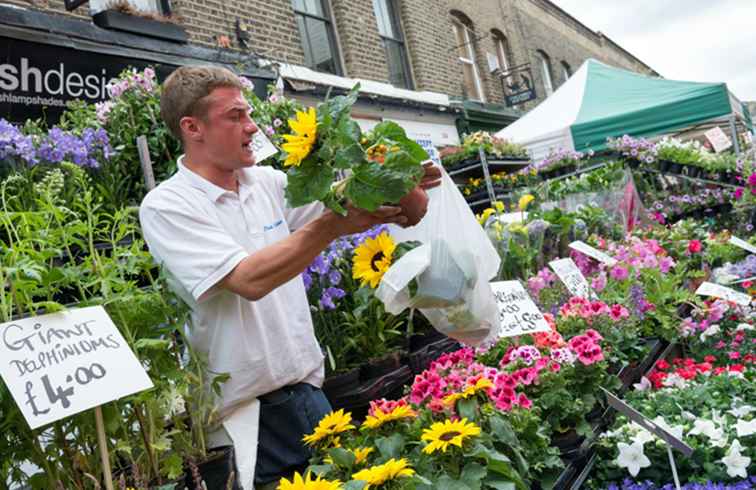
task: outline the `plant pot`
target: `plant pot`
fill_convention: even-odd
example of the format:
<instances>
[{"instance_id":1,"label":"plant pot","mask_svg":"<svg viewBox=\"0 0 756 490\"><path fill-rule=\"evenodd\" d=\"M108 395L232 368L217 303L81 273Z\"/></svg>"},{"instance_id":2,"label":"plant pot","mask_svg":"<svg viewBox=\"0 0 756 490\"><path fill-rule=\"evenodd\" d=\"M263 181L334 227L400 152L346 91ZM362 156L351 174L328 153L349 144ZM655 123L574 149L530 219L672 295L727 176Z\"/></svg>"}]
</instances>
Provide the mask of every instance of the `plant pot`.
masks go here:
<instances>
[{"instance_id":1,"label":"plant pot","mask_svg":"<svg viewBox=\"0 0 756 490\"><path fill-rule=\"evenodd\" d=\"M202 479L206 484L205 488L212 489L243 490L241 485L238 480L238 469L236 465L234 448L231 446L224 446L215 449L213 454L204 462L197 465L197 469ZM184 483L186 487L192 489L197 488L193 478L191 469L187 467Z\"/></svg>"},{"instance_id":2,"label":"plant pot","mask_svg":"<svg viewBox=\"0 0 756 490\"><path fill-rule=\"evenodd\" d=\"M398 352L391 352L379 358L369 360L366 364L361 365L359 369L359 377L361 381L371 380L377 378L394 371L401 367L401 354Z\"/></svg>"},{"instance_id":3,"label":"plant pot","mask_svg":"<svg viewBox=\"0 0 756 490\"><path fill-rule=\"evenodd\" d=\"M632 169L637 169L640 165L640 161L636 159L632 158L631 158L627 160L628 166Z\"/></svg>"},{"instance_id":4,"label":"plant pot","mask_svg":"<svg viewBox=\"0 0 756 490\"><path fill-rule=\"evenodd\" d=\"M687 169L687 175L692 178L698 178L701 172L701 168L696 166L692 166L690 165L686 167Z\"/></svg>"},{"instance_id":5,"label":"plant pot","mask_svg":"<svg viewBox=\"0 0 756 490\"><path fill-rule=\"evenodd\" d=\"M416 352L429 345L444 339L447 338L441 333L434 328L425 333L412 335L409 340L409 349L410 353Z\"/></svg>"},{"instance_id":6,"label":"plant pot","mask_svg":"<svg viewBox=\"0 0 756 490\"><path fill-rule=\"evenodd\" d=\"M577 434L576 430L572 429L564 433L552 435L551 441L551 445L558 448L562 454L570 453L578 448L585 438Z\"/></svg>"},{"instance_id":7,"label":"plant pot","mask_svg":"<svg viewBox=\"0 0 756 490\"><path fill-rule=\"evenodd\" d=\"M698 208L692 211L691 212L691 217L692 217L699 220L704 218L705 216L705 210L702 208Z\"/></svg>"},{"instance_id":8,"label":"plant pot","mask_svg":"<svg viewBox=\"0 0 756 490\"><path fill-rule=\"evenodd\" d=\"M107 29L111 29L183 43L188 43L188 35L184 29L180 26L169 22L163 22L143 17L127 14L113 10L105 10L95 14L92 18L93 22L98 26Z\"/></svg>"},{"instance_id":9,"label":"plant pot","mask_svg":"<svg viewBox=\"0 0 756 490\"><path fill-rule=\"evenodd\" d=\"M421 187L417 186L401 199L398 204L402 209L402 214L407 217L407 222L404 226L413 226L419 223L426 213L428 205L428 197L426 192Z\"/></svg>"},{"instance_id":10,"label":"plant pot","mask_svg":"<svg viewBox=\"0 0 756 490\"><path fill-rule=\"evenodd\" d=\"M681 174L682 170L682 165L678 163L673 162L669 162L668 172L674 174Z\"/></svg>"},{"instance_id":11,"label":"plant pot","mask_svg":"<svg viewBox=\"0 0 756 490\"><path fill-rule=\"evenodd\" d=\"M359 385L360 372L360 368L354 368L347 371L333 373L325 378L322 389L328 398L330 399L332 395L338 395L355 389Z\"/></svg>"},{"instance_id":12,"label":"plant pot","mask_svg":"<svg viewBox=\"0 0 756 490\"><path fill-rule=\"evenodd\" d=\"M659 167L661 172L669 173L669 170L672 164L672 162L666 161L660 161L659 163Z\"/></svg>"}]
</instances>

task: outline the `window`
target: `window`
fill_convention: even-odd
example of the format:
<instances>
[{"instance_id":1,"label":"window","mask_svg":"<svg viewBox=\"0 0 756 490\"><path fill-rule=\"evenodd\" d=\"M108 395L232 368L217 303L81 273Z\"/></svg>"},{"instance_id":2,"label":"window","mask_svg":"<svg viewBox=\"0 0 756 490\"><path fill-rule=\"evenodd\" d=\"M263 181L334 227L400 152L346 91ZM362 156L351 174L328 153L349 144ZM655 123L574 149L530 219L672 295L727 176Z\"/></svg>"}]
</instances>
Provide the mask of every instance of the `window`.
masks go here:
<instances>
[{"instance_id":1,"label":"window","mask_svg":"<svg viewBox=\"0 0 756 490\"><path fill-rule=\"evenodd\" d=\"M128 5L131 9L146 13L155 13L165 15L171 15L170 2L167 0L129 0L125 2L120 2ZM90 11L94 14L109 9L111 9L114 2L110 0L89 0Z\"/></svg>"},{"instance_id":2,"label":"window","mask_svg":"<svg viewBox=\"0 0 756 490\"><path fill-rule=\"evenodd\" d=\"M497 55L499 66L502 72L507 72L511 65L511 57L508 40L504 35L497 31L492 32Z\"/></svg>"},{"instance_id":3,"label":"window","mask_svg":"<svg viewBox=\"0 0 756 490\"><path fill-rule=\"evenodd\" d=\"M474 34L469 26L458 18L452 20L455 36L455 42L458 53L458 58L462 66L463 74L465 95L469 98L483 102L485 102L479 73L475 61Z\"/></svg>"},{"instance_id":4,"label":"window","mask_svg":"<svg viewBox=\"0 0 756 490\"><path fill-rule=\"evenodd\" d=\"M391 84L395 86L409 89L413 89L409 64L400 22L397 12L395 0L373 0L373 5L374 11L377 21L379 33L383 41L387 59L389 71L389 80Z\"/></svg>"},{"instance_id":5,"label":"window","mask_svg":"<svg viewBox=\"0 0 756 490\"><path fill-rule=\"evenodd\" d=\"M551 72L551 64L550 60L548 56L545 52L538 50L537 55L541 68L542 75L545 93L547 97L553 94L553 86Z\"/></svg>"},{"instance_id":6,"label":"window","mask_svg":"<svg viewBox=\"0 0 756 490\"><path fill-rule=\"evenodd\" d=\"M570 66L567 62L563 61L562 60L561 64L564 80L567 81L570 77L572 75L572 71Z\"/></svg>"},{"instance_id":7,"label":"window","mask_svg":"<svg viewBox=\"0 0 756 490\"><path fill-rule=\"evenodd\" d=\"M314 70L340 75L342 71L338 58L334 33L327 6L323 0L292 0L293 5L305 56L305 65Z\"/></svg>"}]
</instances>

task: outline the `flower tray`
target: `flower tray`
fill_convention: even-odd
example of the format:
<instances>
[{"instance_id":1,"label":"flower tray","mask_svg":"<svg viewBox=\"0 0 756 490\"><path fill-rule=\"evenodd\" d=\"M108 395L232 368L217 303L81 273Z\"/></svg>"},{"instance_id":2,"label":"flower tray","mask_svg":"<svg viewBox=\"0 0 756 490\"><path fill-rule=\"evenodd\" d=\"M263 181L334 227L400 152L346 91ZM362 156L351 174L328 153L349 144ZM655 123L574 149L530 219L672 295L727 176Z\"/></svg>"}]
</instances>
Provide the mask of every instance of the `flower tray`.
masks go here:
<instances>
[{"instance_id":1,"label":"flower tray","mask_svg":"<svg viewBox=\"0 0 756 490\"><path fill-rule=\"evenodd\" d=\"M431 362L444 353L453 351L460 348L460 344L455 340L450 338L444 337L444 338L426 346L419 350L408 355L407 362L413 374L418 374L427 369Z\"/></svg>"},{"instance_id":2,"label":"flower tray","mask_svg":"<svg viewBox=\"0 0 756 490\"><path fill-rule=\"evenodd\" d=\"M216 451L208 460L197 465L198 472L207 486L204 488L213 489L243 490L241 485L235 476L238 476L238 470L236 465L235 454L233 446L218 447ZM187 488L197 488L192 476L192 472L187 468L185 476L184 485Z\"/></svg>"},{"instance_id":3,"label":"flower tray","mask_svg":"<svg viewBox=\"0 0 756 490\"><path fill-rule=\"evenodd\" d=\"M404 365L394 371L374 379L362 382L354 389L337 394L326 394L334 410L343 409L352 413L356 420L363 420L368 411L370 401L381 398L396 399L402 397L404 387L412 378L413 373L409 366Z\"/></svg>"}]
</instances>

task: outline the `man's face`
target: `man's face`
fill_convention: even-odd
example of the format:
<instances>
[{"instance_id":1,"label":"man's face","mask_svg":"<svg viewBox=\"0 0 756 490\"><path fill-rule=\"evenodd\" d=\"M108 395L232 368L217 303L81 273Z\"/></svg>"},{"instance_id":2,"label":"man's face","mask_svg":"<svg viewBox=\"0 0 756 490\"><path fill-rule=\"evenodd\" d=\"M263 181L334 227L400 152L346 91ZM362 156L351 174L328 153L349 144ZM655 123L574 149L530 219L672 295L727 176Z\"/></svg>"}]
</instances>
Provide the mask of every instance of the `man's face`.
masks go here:
<instances>
[{"instance_id":1,"label":"man's face","mask_svg":"<svg viewBox=\"0 0 756 490\"><path fill-rule=\"evenodd\" d=\"M252 151L251 141L258 128L250 116L250 106L239 89L232 87L220 87L213 90L209 96L209 102L206 117L198 119L198 125L201 131L201 141L206 156L213 164L227 170L249 167L255 164L255 157Z\"/></svg>"}]
</instances>

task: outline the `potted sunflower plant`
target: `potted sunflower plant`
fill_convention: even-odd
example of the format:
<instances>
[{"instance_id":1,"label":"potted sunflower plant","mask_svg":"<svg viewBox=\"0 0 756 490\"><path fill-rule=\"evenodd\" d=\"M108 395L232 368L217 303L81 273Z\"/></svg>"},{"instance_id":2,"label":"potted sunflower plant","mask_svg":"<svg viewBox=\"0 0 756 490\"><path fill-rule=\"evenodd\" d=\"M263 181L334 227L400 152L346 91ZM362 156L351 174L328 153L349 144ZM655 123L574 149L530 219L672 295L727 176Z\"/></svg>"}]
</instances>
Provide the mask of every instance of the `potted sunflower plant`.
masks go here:
<instances>
[{"instance_id":1,"label":"potted sunflower plant","mask_svg":"<svg viewBox=\"0 0 756 490\"><path fill-rule=\"evenodd\" d=\"M284 165L287 169L288 183L285 196L293 207L319 201L335 212L345 216L347 203L370 212L385 204L399 204L410 225L416 224L422 216L428 198L418 185L424 174L422 163L430 158L421 146L407 137L405 132L396 122L384 121L367 133L363 133L356 121L349 114L358 97L359 87L358 83L348 94L329 98L315 107L296 112L296 116L288 121L292 132L283 136L285 142L280 146L285 153Z\"/></svg>"}]
</instances>

